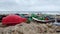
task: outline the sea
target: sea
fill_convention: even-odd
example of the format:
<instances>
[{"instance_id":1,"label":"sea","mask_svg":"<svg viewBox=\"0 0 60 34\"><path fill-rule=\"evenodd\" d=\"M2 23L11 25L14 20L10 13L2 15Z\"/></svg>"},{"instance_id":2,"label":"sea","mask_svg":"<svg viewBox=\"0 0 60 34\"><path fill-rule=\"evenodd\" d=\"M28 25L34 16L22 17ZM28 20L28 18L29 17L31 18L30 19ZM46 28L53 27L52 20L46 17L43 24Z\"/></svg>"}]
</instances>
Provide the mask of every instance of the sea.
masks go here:
<instances>
[{"instance_id":1,"label":"sea","mask_svg":"<svg viewBox=\"0 0 60 34\"><path fill-rule=\"evenodd\" d=\"M60 16L60 11L0 11L0 14L28 14L37 13L46 14L50 14L54 15L59 14Z\"/></svg>"}]
</instances>

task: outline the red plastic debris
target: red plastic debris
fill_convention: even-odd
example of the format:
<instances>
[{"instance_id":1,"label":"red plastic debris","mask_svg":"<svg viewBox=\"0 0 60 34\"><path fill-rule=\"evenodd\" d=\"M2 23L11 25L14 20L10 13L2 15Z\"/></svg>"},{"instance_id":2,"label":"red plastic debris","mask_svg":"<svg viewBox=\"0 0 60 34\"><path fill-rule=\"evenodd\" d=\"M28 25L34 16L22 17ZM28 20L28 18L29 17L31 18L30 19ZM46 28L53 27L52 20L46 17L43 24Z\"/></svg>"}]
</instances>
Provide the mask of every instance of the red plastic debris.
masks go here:
<instances>
[{"instance_id":1,"label":"red plastic debris","mask_svg":"<svg viewBox=\"0 0 60 34\"><path fill-rule=\"evenodd\" d=\"M49 20L46 16L45 20Z\"/></svg>"},{"instance_id":2,"label":"red plastic debris","mask_svg":"<svg viewBox=\"0 0 60 34\"><path fill-rule=\"evenodd\" d=\"M5 25L14 25L24 22L26 22L27 19L25 18L20 17L22 16L14 15L9 15L5 17L2 19L2 24Z\"/></svg>"}]
</instances>

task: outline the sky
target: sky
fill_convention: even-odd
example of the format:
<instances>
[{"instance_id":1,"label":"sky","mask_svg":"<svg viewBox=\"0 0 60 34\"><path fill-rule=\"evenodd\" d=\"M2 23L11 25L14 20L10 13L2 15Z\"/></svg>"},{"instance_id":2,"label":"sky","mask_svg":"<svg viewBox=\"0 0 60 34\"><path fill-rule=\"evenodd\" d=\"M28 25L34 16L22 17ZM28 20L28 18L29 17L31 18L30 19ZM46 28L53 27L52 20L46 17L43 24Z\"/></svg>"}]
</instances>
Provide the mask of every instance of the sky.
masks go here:
<instances>
[{"instance_id":1,"label":"sky","mask_svg":"<svg viewBox=\"0 0 60 34\"><path fill-rule=\"evenodd\" d=\"M44 12L49 11L56 11L60 12L60 0L0 0L0 11L46 11Z\"/></svg>"}]
</instances>

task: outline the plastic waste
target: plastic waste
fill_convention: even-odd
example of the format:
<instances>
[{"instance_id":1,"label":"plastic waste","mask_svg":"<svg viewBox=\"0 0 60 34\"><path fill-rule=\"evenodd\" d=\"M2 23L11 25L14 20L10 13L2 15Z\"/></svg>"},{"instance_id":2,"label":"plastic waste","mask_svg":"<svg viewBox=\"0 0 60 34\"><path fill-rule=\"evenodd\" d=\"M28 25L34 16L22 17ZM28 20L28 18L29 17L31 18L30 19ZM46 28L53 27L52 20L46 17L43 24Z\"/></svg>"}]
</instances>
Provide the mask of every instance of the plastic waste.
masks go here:
<instances>
[{"instance_id":1,"label":"plastic waste","mask_svg":"<svg viewBox=\"0 0 60 34\"><path fill-rule=\"evenodd\" d=\"M15 25L20 23L28 21L27 20L27 19L17 15L9 15L5 17L2 19L2 24L5 25Z\"/></svg>"},{"instance_id":2,"label":"plastic waste","mask_svg":"<svg viewBox=\"0 0 60 34\"><path fill-rule=\"evenodd\" d=\"M32 21L32 17L30 16L31 17L27 18L27 23L30 23Z\"/></svg>"},{"instance_id":3,"label":"plastic waste","mask_svg":"<svg viewBox=\"0 0 60 34\"><path fill-rule=\"evenodd\" d=\"M21 17L24 17L24 14L20 14Z\"/></svg>"},{"instance_id":4,"label":"plastic waste","mask_svg":"<svg viewBox=\"0 0 60 34\"><path fill-rule=\"evenodd\" d=\"M37 18L38 16L35 14L31 14L31 17L33 17Z\"/></svg>"},{"instance_id":5,"label":"plastic waste","mask_svg":"<svg viewBox=\"0 0 60 34\"><path fill-rule=\"evenodd\" d=\"M55 23L54 21L53 25L60 26L60 22L57 22L57 19L55 15Z\"/></svg>"}]
</instances>

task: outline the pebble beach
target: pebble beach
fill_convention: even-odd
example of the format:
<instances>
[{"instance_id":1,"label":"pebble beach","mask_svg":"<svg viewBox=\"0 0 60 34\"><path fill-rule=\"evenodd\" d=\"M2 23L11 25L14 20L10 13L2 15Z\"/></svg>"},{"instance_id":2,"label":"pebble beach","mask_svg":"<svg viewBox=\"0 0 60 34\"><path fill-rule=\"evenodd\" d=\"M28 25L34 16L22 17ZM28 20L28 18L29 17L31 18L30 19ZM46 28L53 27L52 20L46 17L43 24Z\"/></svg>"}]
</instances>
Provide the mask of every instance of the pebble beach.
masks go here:
<instances>
[{"instance_id":1,"label":"pebble beach","mask_svg":"<svg viewBox=\"0 0 60 34\"><path fill-rule=\"evenodd\" d=\"M14 26L9 26L1 27L0 25L0 34L60 34L59 32L56 32L60 30L60 26L56 26L51 24L46 23L48 24L35 23L37 22L30 22L32 23L27 24L29 23L24 23L18 24Z\"/></svg>"}]
</instances>

